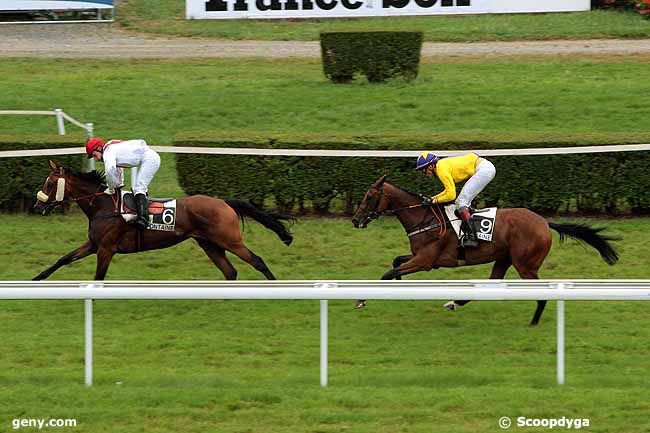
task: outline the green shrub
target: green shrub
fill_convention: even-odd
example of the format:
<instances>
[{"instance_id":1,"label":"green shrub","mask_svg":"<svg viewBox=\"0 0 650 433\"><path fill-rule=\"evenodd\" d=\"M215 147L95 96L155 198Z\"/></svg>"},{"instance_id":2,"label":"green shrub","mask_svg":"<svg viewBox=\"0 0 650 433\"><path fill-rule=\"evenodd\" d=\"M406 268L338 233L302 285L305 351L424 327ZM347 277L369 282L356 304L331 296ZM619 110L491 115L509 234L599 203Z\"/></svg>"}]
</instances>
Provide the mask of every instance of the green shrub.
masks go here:
<instances>
[{"instance_id":1,"label":"green shrub","mask_svg":"<svg viewBox=\"0 0 650 433\"><path fill-rule=\"evenodd\" d=\"M357 73L365 74L369 82L382 82L389 78L400 75L407 80L413 80L417 76L423 36L421 32L334 32L320 34L321 49L324 73L330 80L336 83L343 83L352 81Z\"/></svg>"},{"instance_id":2,"label":"green shrub","mask_svg":"<svg viewBox=\"0 0 650 433\"><path fill-rule=\"evenodd\" d=\"M60 156L39 156L0 158L0 203L0 211L21 212L30 210L34 204L37 191L41 189L46 178L50 171L48 160L53 160L61 164L77 169L81 169L82 155L64 155ZM8 136L0 136L0 151L79 147L83 146L85 138L80 136L58 136L44 135L42 136L33 136L29 138Z\"/></svg>"},{"instance_id":3,"label":"green shrub","mask_svg":"<svg viewBox=\"0 0 650 433\"><path fill-rule=\"evenodd\" d=\"M341 211L349 215L362 198L372 181L387 172L389 181L412 191L427 194L437 193L442 187L436 180L426 179L414 171L414 158L301 157L244 156L177 154L178 179L186 194L201 194L250 200L259 205L272 201L285 210L298 208L322 214L327 213L335 196L342 201ZM650 157L647 152L621 152L617 153L489 157L497 169L497 177L479 197L482 205L497 205L503 207L527 207L546 214L578 212L594 214L643 213L650 212L650 174L647 169ZM347 135L327 135L247 134L238 132L236 137L227 133L191 133L177 135L175 146L213 147L378 150L413 150L415 156L419 150L436 149L474 151L481 155L481 149L573 146L648 142L650 134L633 136L622 134L541 135L525 134L500 135L478 134L408 134L351 136Z\"/></svg>"}]
</instances>

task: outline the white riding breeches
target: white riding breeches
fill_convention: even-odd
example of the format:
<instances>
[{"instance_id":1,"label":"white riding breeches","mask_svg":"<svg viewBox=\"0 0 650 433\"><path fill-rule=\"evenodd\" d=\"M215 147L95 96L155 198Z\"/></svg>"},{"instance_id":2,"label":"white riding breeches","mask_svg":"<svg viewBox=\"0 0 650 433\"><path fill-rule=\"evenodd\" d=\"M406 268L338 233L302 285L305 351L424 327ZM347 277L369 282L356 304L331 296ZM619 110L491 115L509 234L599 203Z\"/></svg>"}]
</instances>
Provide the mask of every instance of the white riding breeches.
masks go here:
<instances>
[{"instance_id":1,"label":"white riding breeches","mask_svg":"<svg viewBox=\"0 0 650 433\"><path fill-rule=\"evenodd\" d=\"M472 202L485 187L492 181L496 174L496 170L493 164L489 160L484 160L476 167L476 173L471 177L467 181L463 187L455 202L457 209L464 207L470 207Z\"/></svg>"},{"instance_id":2,"label":"white riding breeches","mask_svg":"<svg viewBox=\"0 0 650 433\"><path fill-rule=\"evenodd\" d=\"M142 162L138 168L135 181L132 182L134 194L147 194L149 185L160 166L160 157L155 151L147 151L143 157Z\"/></svg>"}]
</instances>

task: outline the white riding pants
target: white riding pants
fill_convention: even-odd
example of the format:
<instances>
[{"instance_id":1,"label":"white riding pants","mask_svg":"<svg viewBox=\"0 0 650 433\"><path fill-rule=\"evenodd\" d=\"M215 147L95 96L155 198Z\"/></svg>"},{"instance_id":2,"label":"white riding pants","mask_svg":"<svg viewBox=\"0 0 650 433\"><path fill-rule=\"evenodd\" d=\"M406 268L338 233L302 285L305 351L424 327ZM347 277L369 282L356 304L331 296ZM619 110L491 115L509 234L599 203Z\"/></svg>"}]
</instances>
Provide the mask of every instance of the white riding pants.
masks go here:
<instances>
[{"instance_id":1,"label":"white riding pants","mask_svg":"<svg viewBox=\"0 0 650 433\"><path fill-rule=\"evenodd\" d=\"M467 181L463 187L455 202L457 209L464 207L470 207L471 203L486 186L492 181L496 174L496 170L493 164L489 160L484 160L476 167L476 173L471 177Z\"/></svg>"},{"instance_id":2,"label":"white riding pants","mask_svg":"<svg viewBox=\"0 0 650 433\"><path fill-rule=\"evenodd\" d=\"M132 182L134 194L148 194L148 186L159 168L160 164L160 157L154 150L149 150L144 153L143 159L137 170L135 181Z\"/></svg>"}]
</instances>

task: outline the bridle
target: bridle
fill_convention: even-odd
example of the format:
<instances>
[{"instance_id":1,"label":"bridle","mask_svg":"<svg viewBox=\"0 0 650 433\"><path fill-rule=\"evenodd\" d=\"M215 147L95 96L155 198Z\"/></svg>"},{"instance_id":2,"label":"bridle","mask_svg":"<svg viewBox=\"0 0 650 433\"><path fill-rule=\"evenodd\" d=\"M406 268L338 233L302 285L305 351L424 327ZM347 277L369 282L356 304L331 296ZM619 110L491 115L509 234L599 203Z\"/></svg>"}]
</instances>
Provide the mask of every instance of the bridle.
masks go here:
<instances>
[{"instance_id":1,"label":"bridle","mask_svg":"<svg viewBox=\"0 0 650 433\"><path fill-rule=\"evenodd\" d=\"M424 222L426 214L422 221L422 222L412 229L411 230L407 229L407 236L409 237L432 230L439 228L440 230L439 238L443 238L447 231L447 224L445 221L445 217L444 212L440 206L427 205L420 203L393 209L385 209L381 211L374 210L369 212L360 224L362 225L366 225L371 221L377 219L383 215L394 215L407 210L418 208L429 208L436 222L433 224L427 225L431 220ZM382 188L372 187L379 191L379 196L376 207L378 208L381 202L385 192L382 184ZM421 195L418 196L424 201L425 196Z\"/></svg>"},{"instance_id":2,"label":"bridle","mask_svg":"<svg viewBox=\"0 0 650 433\"><path fill-rule=\"evenodd\" d=\"M42 203L47 207L44 209L48 211L59 205L64 203L75 202L82 200L92 198L89 201L89 205L93 207L95 198L105 193L101 192L102 184L98 185L97 190L93 193L77 197L72 196L65 200L65 189L66 179L61 169L55 174L58 176L57 183L57 187L54 201L48 202L50 197L41 190L37 194L37 198L38 202Z\"/></svg>"}]
</instances>

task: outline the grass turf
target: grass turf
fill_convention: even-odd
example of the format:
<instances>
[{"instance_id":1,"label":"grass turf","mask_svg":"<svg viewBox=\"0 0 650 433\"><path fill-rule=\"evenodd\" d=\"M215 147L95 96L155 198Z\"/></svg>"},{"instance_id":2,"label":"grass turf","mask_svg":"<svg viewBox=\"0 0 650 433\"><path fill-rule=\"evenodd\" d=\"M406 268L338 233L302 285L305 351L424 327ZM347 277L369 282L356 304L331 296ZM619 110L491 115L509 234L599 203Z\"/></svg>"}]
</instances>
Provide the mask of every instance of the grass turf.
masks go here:
<instances>
[{"instance_id":1,"label":"grass turf","mask_svg":"<svg viewBox=\"0 0 650 433\"><path fill-rule=\"evenodd\" d=\"M650 36L650 27L645 19L636 12L626 12L595 10L587 12L536 14L498 14L455 16L403 16L342 19L262 20L186 20L184 3L177 0L127 0L118 4L116 15L118 24L130 30L155 34L241 40L318 40L320 32L351 31L423 31L425 41L460 42L507 40L583 39L598 38L645 38Z\"/></svg>"},{"instance_id":2,"label":"grass turf","mask_svg":"<svg viewBox=\"0 0 650 433\"><path fill-rule=\"evenodd\" d=\"M603 142L625 135L630 139L648 132L642 119L650 117L650 107L645 100L650 84L645 77L650 58L642 56L594 58L446 60L422 65L418 79L411 85L398 80L384 85L370 85L362 81L352 85L333 85L324 79L319 61L313 60L284 60L280 62L257 59L217 60L135 60L125 61L8 59L0 67L3 78L0 87L5 107L22 110L61 108L81 121L94 121L96 134L105 137L143 137L153 144L170 144L175 133L186 131L255 131L345 133L454 133L466 136L469 142L479 133L492 142L510 133L574 135L601 133ZM0 125L0 135L55 131L52 118L4 116Z\"/></svg>"},{"instance_id":3,"label":"grass turf","mask_svg":"<svg viewBox=\"0 0 650 433\"><path fill-rule=\"evenodd\" d=\"M443 312L440 302L371 302L364 311L354 311L350 301L330 302L330 388L318 388L318 302L307 301L95 301L95 386L83 388L83 307L79 301L3 301L0 313L4 354L0 361L0 429L9 431L13 418L75 418L80 432L289 432L451 432L500 431L496 423L501 416L537 418L589 418L589 432L645 432L650 426L646 416L649 391L644 303L571 302L567 304L567 385L555 386L555 345L554 306L551 302L539 328L526 327L535 307L533 302L473 302L455 313ZM247 242L282 279L375 279L388 268L393 255L406 253L407 240L399 224L389 217L374 223L366 230L355 230L347 219L303 219L295 226L296 243L288 248L265 229L252 222L246 230ZM75 213L48 217L0 216L0 236L3 240L1 280L27 280L82 241L85 235L85 216ZM591 221L624 238L618 245L622 261L613 267L605 265L595 252L571 242L558 246L558 238L540 273L543 278L647 278L648 247L639 241L650 225L649 219ZM189 243L171 249L117 258L109 271L108 279L221 279L220 275L197 247ZM431 271L416 278L486 278L488 266ZM59 270L52 279L89 279L95 263L90 257ZM236 260L242 279L257 279L262 276Z\"/></svg>"}]
</instances>

